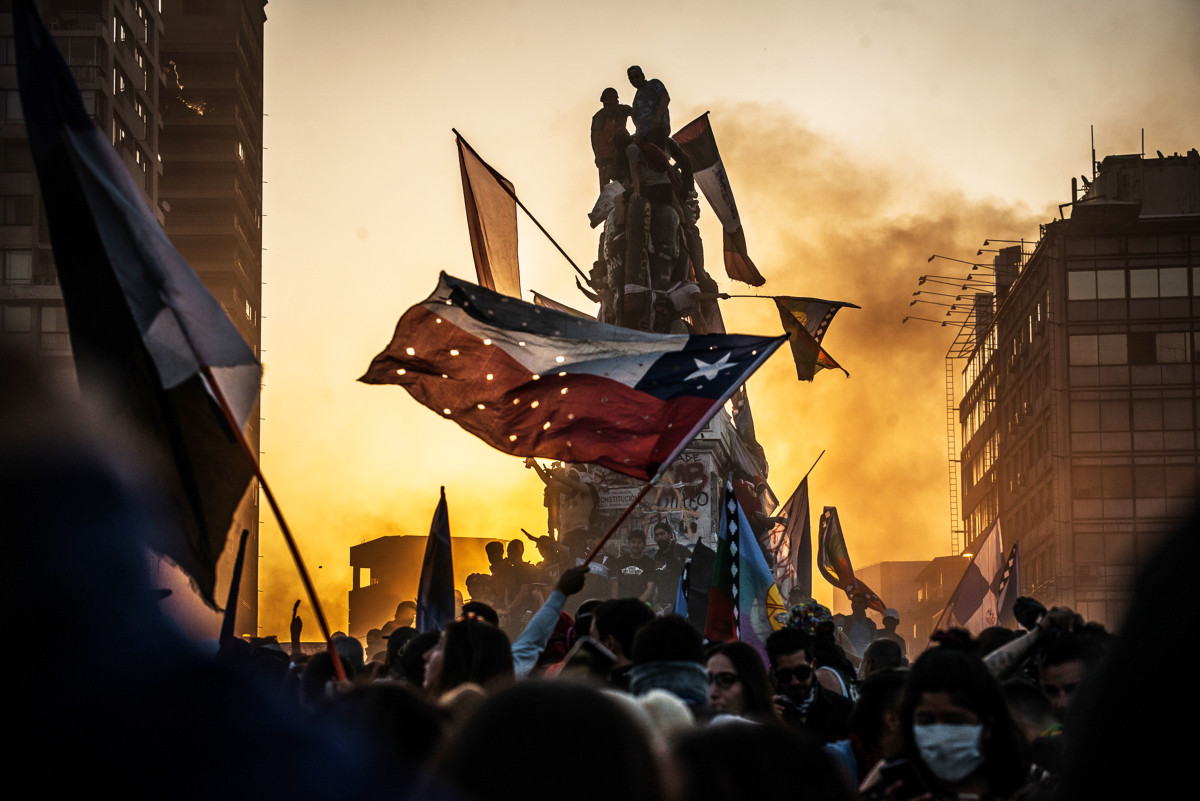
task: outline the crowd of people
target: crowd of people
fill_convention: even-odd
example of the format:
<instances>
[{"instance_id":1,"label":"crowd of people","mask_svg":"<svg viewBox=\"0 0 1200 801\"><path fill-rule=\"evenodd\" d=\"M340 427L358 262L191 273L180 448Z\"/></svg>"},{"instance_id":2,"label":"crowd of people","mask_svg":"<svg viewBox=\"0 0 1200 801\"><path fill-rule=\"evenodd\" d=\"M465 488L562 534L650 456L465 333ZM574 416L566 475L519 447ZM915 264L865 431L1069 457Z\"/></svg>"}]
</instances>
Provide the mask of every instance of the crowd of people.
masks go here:
<instances>
[{"instance_id":1,"label":"crowd of people","mask_svg":"<svg viewBox=\"0 0 1200 801\"><path fill-rule=\"evenodd\" d=\"M895 610L865 638L855 637L864 609L856 598L851 616L835 616L812 599L793 606L785 625L768 637L764 654L743 641L707 642L697 627L680 615L656 613L649 599L614 582L613 597L586 598L571 616L562 610L585 589L589 568L565 568L535 614L510 639L495 608L473 597L444 631L419 633L410 625L389 629L386 647L368 660L357 640L337 635L334 642L350 679L338 683L328 653L305 658L294 640L290 660L277 648L270 685L281 687L286 703L330 725L359 727L359 735L387 749L377 755L412 792L458 798L558 797L569 786L571 796L707 799L745 798L762 790L783 798L876 799L1047 799L1059 797L1078 689L1101 665L1113 639L1103 626L1088 623L1067 608L1047 609L1028 597L1017 606L1024 631L995 627L973 637L964 630L941 631L911 664L894 634ZM397 622L410 619L411 601L397 609Z\"/></svg>"},{"instance_id":2,"label":"crowd of people","mask_svg":"<svg viewBox=\"0 0 1200 801\"><path fill-rule=\"evenodd\" d=\"M127 438L118 443L91 412L62 403L17 368L0 372L0 503L8 536L0 592L24 625L9 638L11 795L27 798L87 787L119 789L124 796L187 799L291 797L498 799L772 799L1068 799L1164 796L1191 743L1170 725L1187 726L1198 710L1183 670L1191 651L1171 615L1198 554L1193 520L1145 567L1118 636L1068 610L1023 599L1016 610L1023 630L944 631L908 656L883 625L858 650L847 630L864 628L810 600L792 606L785 625L768 637L764 654L744 642L707 642L692 620L657 610L616 580L598 597L589 596L588 568L563 568L535 612L510 637L494 607L473 597L441 632L395 626L369 656L356 638L332 638L347 679L338 680L333 656L228 638L214 659L163 616L143 548L160 521L157 496ZM62 632L49 649L42 634ZM293 620L294 645L303 627ZM398 610L411 623L412 606Z\"/></svg>"}]
</instances>

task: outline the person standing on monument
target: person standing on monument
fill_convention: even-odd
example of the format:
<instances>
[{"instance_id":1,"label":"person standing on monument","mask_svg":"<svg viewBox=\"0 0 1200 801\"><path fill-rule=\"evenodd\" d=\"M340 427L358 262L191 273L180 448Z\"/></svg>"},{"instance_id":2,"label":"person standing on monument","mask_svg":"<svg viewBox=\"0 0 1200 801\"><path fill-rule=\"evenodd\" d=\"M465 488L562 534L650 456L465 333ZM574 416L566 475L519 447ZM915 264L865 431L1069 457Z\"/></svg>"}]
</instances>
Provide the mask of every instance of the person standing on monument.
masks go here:
<instances>
[{"instance_id":1,"label":"person standing on monument","mask_svg":"<svg viewBox=\"0 0 1200 801\"><path fill-rule=\"evenodd\" d=\"M641 67L635 65L628 68L627 73L631 85L637 90L632 105L632 114L635 126L635 137L638 142L648 142L665 149L670 133L669 107L670 97L663 83L657 79L646 79Z\"/></svg>"}]
</instances>

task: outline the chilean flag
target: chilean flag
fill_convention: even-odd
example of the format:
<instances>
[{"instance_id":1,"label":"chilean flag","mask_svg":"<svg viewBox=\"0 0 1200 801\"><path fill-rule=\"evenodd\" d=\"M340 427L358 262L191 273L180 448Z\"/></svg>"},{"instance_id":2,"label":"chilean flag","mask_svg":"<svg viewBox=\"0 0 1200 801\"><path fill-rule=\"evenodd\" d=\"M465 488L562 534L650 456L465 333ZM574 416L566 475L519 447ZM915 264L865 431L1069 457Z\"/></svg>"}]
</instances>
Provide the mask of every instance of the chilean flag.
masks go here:
<instances>
[{"instance_id":1,"label":"chilean flag","mask_svg":"<svg viewBox=\"0 0 1200 801\"><path fill-rule=\"evenodd\" d=\"M402 385L416 400L500 450L515 455L594 463L639 479L651 479L683 449L730 396L787 338L734 335L661 335L608 325L502 295L442 273L434 294L402 315L390 344L373 361L360 382Z\"/></svg>"}]
</instances>

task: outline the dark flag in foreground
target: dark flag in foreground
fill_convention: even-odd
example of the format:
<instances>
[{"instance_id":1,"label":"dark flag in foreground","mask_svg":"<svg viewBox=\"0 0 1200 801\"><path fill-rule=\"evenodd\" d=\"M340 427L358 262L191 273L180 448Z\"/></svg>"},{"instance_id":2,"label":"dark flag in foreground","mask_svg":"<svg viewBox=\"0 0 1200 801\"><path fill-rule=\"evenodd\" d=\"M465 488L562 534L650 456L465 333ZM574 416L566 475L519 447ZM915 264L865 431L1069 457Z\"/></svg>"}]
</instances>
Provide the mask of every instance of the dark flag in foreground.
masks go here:
<instances>
[{"instance_id":1,"label":"dark flag in foreground","mask_svg":"<svg viewBox=\"0 0 1200 801\"><path fill-rule=\"evenodd\" d=\"M799 380L811 381L820 369L840 369L849 376L848 372L820 346L828 327L837 311L842 307L859 308L856 304L808 298L777 296L775 300L784 328L788 333Z\"/></svg>"},{"instance_id":2,"label":"dark flag in foreground","mask_svg":"<svg viewBox=\"0 0 1200 801\"><path fill-rule=\"evenodd\" d=\"M836 507L825 506L821 515L819 529L818 568L824 578L834 586L843 589L849 598L860 594L866 596L870 607L882 614L886 611L886 606L876 593L855 576L838 517Z\"/></svg>"},{"instance_id":3,"label":"dark flag in foreground","mask_svg":"<svg viewBox=\"0 0 1200 801\"><path fill-rule=\"evenodd\" d=\"M402 315L390 344L373 361L360 382L402 385L416 400L506 453L601 465L636 478L649 479L682 450L729 397L786 338L737 335L660 335L607 325L504 296L442 273L434 294Z\"/></svg>"},{"instance_id":4,"label":"dark flag in foreground","mask_svg":"<svg viewBox=\"0 0 1200 801\"><path fill-rule=\"evenodd\" d=\"M223 310L171 244L114 149L88 116L70 71L30 0L18 0L12 4L20 93L29 141L43 196L79 380L84 392L103 386L115 394L120 407L170 458L158 476L170 496L176 526L156 526L150 547L174 562L192 579L204 600L214 608L215 571L236 509L249 485L254 468L205 382L213 379L224 395L239 426L245 426L257 399L261 372L257 360Z\"/></svg>"},{"instance_id":5,"label":"dark flag in foreground","mask_svg":"<svg viewBox=\"0 0 1200 801\"><path fill-rule=\"evenodd\" d=\"M704 629L705 638L715 642L736 639L750 644L766 658L765 642L771 632L782 627L781 617L787 611L762 550L738 501L732 483L727 481L725 498L709 597L709 604Z\"/></svg>"},{"instance_id":6,"label":"dark flag in foreground","mask_svg":"<svg viewBox=\"0 0 1200 801\"><path fill-rule=\"evenodd\" d=\"M693 622L696 628L702 630L706 621L711 581L715 559L715 552L698 539L681 575L674 612Z\"/></svg>"},{"instance_id":7,"label":"dark flag in foreground","mask_svg":"<svg viewBox=\"0 0 1200 801\"><path fill-rule=\"evenodd\" d=\"M480 158L462 136L456 136L468 226L479 285L518 299L521 295L518 254L518 233L514 185Z\"/></svg>"},{"instance_id":8,"label":"dark flag in foreground","mask_svg":"<svg viewBox=\"0 0 1200 801\"><path fill-rule=\"evenodd\" d=\"M946 625L963 627L973 635L977 635L986 628L1000 624L1000 590L1005 577L1006 562L1003 553L1000 522L998 518L984 536L947 604L948 616Z\"/></svg>"},{"instance_id":9,"label":"dark flag in foreground","mask_svg":"<svg viewBox=\"0 0 1200 801\"><path fill-rule=\"evenodd\" d=\"M790 497L775 514L773 527L767 536L774 555L776 581L789 595L794 590L801 592L807 598L812 598L812 552L807 475Z\"/></svg>"},{"instance_id":10,"label":"dark flag in foreground","mask_svg":"<svg viewBox=\"0 0 1200 801\"><path fill-rule=\"evenodd\" d=\"M433 517L425 551L418 589L415 628L421 632L440 630L455 619L455 606L452 549L447 506L444 487L442 487L440 498Z\"/></svg>"},{"instance_id":11,"label":"dark flag in foreground","mask_svg":"<svg viewBox=\"0 0 1200 801\"><path fill-rule=\"evenodd\" d=\"M671 138L685 151L691 161L694 178L723 227L723 243L726 271L730 278L755 286L762 286L765 281L747 254L745 236L728 177L722 162L708 116L707 112L685 126Z\"/></svg>"}]
</instances>

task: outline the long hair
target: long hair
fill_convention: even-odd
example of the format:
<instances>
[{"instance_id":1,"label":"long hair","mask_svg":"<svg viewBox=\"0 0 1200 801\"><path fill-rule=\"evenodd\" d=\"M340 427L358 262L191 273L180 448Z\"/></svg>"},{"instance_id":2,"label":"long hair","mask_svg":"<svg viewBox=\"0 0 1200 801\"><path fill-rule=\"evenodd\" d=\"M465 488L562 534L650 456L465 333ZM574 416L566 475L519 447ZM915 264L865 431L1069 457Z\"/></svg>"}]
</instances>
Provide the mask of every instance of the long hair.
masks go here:
<instances>
[{"instance_id":1,"label":"long hair","mask_svg":"<svg viewBox=\"0 0 1200 801\"><path fill-rule=\"evenodd\" d=\"M705 654L705 661L716 655L723 655L731 661L743 687L744 715L758 720L778 722L779 718L773 700L773 695L764 663L761 656L752 646L740 641L716 643L709 647Z\"/></svg>"},{"instance_id":2,"label":"long hair","mask_svg":"<svg viewBox=\"0 0 1200 801\"><path fill-rule=\"evenodd\" d=\"M514 671L510 642L502 630L483 621L468 618L449 623L444 630L443 660L440 673L430 688L431 697L436 698L462 684L469 682L484 685L512 682Z\"/></svg>"},{"instance_id":3,"label":"long hair","mask_svg":"<svg viewBox=\"0 0 1200 801\"><path fill-rule=\"evenodd\" d=\"M1029 767L1023 742L1004 701L999 685L979 658L957 650L939 647L926 650L909 671L901 712L905 756L924 768L913 737L914 712L926 693L947 693L953 703L973 712L984 725L987 735L981 744L981 752L984 758L983 775L991 792L1009 796L1023 785ZM935 786L940 783L925 769L927 780Z\"/></svg>"}]
</instances>

